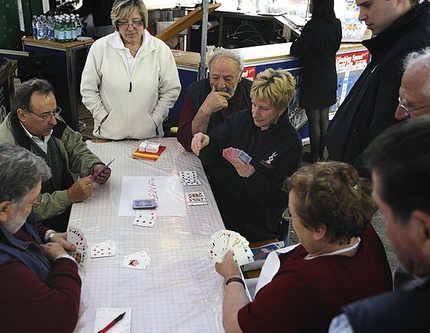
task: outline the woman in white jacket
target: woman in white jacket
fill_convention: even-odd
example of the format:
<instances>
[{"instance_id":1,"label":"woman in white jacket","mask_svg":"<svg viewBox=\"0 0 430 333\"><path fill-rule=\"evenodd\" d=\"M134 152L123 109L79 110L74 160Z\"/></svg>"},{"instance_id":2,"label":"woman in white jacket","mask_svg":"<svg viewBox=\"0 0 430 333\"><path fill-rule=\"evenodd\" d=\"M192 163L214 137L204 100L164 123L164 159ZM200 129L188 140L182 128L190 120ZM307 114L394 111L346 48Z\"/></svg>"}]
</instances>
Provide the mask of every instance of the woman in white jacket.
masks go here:
<instances>
[{"instance_id":1,"label":"woman in white jacket","mask_svg":"<svg viewBox=\"0 0 430 333\"><path fill-rule=\"evenodd\" d=\"M126 139L142 139L163 136L163 122L179 96L181 87L175 62L171 50L164 42L153 37L146 29L148 25L148 13L145 4L140 0L116 0L113 5L111 15L112 23L116 31L94 42L91 48L82 74L81 93L83 103L92 114L94 119L94 136L101 138L117 140Z\"/></svg>"}]
</instances>

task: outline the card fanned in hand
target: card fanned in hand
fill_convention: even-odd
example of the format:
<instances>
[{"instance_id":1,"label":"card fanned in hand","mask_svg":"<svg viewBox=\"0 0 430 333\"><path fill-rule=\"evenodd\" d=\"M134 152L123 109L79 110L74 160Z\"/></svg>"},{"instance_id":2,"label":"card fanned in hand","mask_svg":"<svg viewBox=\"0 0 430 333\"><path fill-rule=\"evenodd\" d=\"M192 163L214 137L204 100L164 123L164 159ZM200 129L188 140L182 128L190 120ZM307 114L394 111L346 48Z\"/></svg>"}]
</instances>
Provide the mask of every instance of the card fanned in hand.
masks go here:
<instances>
[{"instance_id":1,"label":"card fanned in hand","mask_svg":"<svg viewBox=\"0 0 430 333\"><path fill-rule=\"evenodd\" d=\"M211 238L207 245L209 249L209 258L216 262L222 262L225 258L226 253L230 250L233 254L233 257L238 266L241 266L248 263L254 261L253 254L249 246L249 242L242 236L238 233L234 231L228 230L220 230L211 236Z\"/></svg>"},{"instance_id":2,"label":"card fanned in hand","mask_svg":"<svg viewBox=\"0 0 430 333\"><path fill-rule=\"evenodd\" d=\"M70 253L70 254L82 268L83 264L84 265L86 259L87 253L87 242L85 237L80 229L72 226L68 226L67 237L67 241L72 244L76 246L76 250Z\"/></svg>"}]
</instances>

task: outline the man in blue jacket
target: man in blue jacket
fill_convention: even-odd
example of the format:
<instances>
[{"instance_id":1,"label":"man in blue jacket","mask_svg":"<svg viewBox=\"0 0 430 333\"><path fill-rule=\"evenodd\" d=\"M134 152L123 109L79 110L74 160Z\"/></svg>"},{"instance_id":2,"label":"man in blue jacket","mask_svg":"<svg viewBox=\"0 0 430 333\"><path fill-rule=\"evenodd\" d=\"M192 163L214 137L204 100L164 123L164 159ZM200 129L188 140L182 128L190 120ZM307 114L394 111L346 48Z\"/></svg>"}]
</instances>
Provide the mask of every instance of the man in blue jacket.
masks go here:
<instances>
[{"instance_id":1,"label":"man in blue jacket","mask_svg":"<svg viewBox=\"0 0 430 333\"><path fill-rule=\"evenodd\" d=\"M398 103L398 92L403 71L401 61L406 54L423 48L430 45L430 4L427 0L418 5L418 0L356 0L357 5L360 9L359 20L364 21L376 37L366 40L362 44L371 52L371 61L363 72L338 110L328 129L326 141L330 159L348 162L354 165L362 176L370 176L364 165L362 153L372 140L385 129L397 122L394 116Z\"/></svg>"},{"instance_id":2,"label":"man in blue jacket","mask_svg":"<svg viewBox=\"0 0 430 333\"><path fill-rule=\"evenodd\" d=\"M400 262L406 271L417 277L413 290L395 291L353 303L342 308L343 313L332 321L330 332L337 333L364 332L368 333L379 332L430 332L430 323L428 319L430 314L430 194L429 190L430 182L430 115L420 117L403 122L390 128L372 142L364 153L366 161L371 169L373 184L373 197L384 214L384 220L389 238Z\"/></svg>"}]
</instances>

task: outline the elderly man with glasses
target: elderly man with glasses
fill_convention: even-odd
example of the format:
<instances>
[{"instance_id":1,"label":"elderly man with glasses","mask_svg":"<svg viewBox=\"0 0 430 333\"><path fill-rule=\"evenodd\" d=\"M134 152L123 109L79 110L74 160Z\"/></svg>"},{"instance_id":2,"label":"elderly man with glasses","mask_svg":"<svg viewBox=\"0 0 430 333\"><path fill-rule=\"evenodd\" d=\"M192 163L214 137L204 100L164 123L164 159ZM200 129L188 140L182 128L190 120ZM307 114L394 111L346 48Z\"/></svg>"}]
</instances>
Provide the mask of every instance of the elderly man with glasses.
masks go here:
<instances>
[{"instance_id":1,"label":"elderly man with glasses","mask_svg":"<svg viewBox=\"0 0 430 333\"><path fill-rule=\"evenodd\" d=\"M99 171L104 167L104 163L95 155L91 152L83 141L81 134L71 129L59 115L61 108L57 105L52 85L48 81L40 79L32 79L21 84L16 91L13 111L8 115L0 126L0 143L5 142L26 148L44 159L52 171L52 178L42 183L41 193L38 197L37 203L34 207L36 221L41 221L47 226L58 231L65 231L70 213L71 205L85 200L91 196L93 187L93 181L101 184L105 183L110 176L111 169L107 168L98 176Z\"/></svg>"},{"instance_id":2,"label":"elderly man with glasses","mask_svg":"<svg viewBox=\"0 0 430 333\"><path fill-rule=\"evenodd\" d=\"M419 117L430 113L430 47L425 48L425 49L415 52L410 53L404 60L404 73L402 77L398 100L399 104L396 111L395 116L397 120L401 120Z\"/></svg>"}]
</instances>

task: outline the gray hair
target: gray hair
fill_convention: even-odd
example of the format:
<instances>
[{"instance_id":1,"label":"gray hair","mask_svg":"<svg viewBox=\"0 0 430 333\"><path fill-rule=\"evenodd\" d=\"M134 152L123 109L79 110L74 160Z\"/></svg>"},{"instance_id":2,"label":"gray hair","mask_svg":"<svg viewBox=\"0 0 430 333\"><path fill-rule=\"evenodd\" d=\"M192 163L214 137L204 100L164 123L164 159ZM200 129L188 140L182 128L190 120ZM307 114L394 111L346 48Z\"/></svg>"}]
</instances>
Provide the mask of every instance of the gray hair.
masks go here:
<instances>
[{"instance_id":1,"label":"gray hair","mask_svg":"<svg viewBox=\"0 0 430 333\"><path fill-rule=\"evenodd\" d=\"M142 16L143 26L145 30L148 26L148 11L146 6L142 0L115 0L112 6L111 14L111 18L112 24L116 31L118 31L118 21L130 15L136 8L141 16Z\"/></svg>"},{"instance_id":2,"label":"gray hair","mask_svg":"<svg viewBox=\"0 0 430 333\"><path fill-rule=\"evenodd\" d=\"M24 82L16 89L13 105L14 105L13 109L15 113L18 109L22 109L29 114L31 109L32 111L31 98L34 92L47 96L51 93L54 94L54 89L52 85L47 80L35 78Z\"/></svg>"},{"instance_id":3,"label":"gray hair","mask_svg":"<svg viewBox=\"0 0 430 333\"><path fill-rule=\"evenodd\" d=\"M0 202L11 201L13 205L19 205L23 202L25 197L29 194L40 181L48 180L51 176L51 171L43 159L37 156L28 150L19 146L15 146L8 143L0 143Z\"/></svg>"},{"instance_id":4,"label":"gray hair","mask_svg":"<svg viewBox=\"0 0 430 333\"><path fill-rule=\"evenodd\" d=\"M228 49L220 49L213 53L210 58L208 62L208 67L210 72L211 65L214 60L219 57L228 57L236 61L239 71L240 76L242 72L244 67L244 64L243 60L238 52L234 50Z\"/></svg>"},{"instance_id":5,"label":"gray hair","mask_svg":"<svg viewBox=\"0 0 430 333\"><path fill-rule=\"evenodd\" d=\"M404 58L403 63L403 70L405 71L412 66L420 66L424 70L421 74L425 76L425 82L421 89L422 94L430 103L430 46L425 48L418 51L414 51L410 53Z\"/></svg>"}]
</instances>

